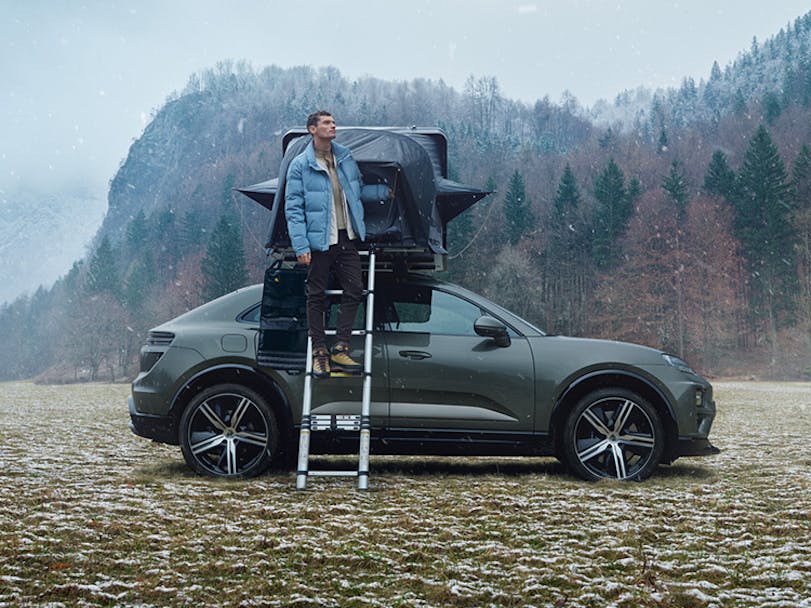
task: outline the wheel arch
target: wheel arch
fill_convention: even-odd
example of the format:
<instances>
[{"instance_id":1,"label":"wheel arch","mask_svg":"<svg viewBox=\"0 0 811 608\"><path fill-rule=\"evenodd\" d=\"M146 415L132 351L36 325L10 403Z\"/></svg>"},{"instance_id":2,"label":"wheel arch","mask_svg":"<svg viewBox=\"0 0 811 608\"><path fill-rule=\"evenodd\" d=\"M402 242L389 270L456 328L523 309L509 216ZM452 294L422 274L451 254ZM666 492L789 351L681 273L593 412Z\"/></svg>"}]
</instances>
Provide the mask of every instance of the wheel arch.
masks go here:
<instances>
[{"instance_id":1,"label":"wheel arch","mask_svg":"<svg viewBox=\"0 0 811 608\"><path fill-rule=\"evenodd\" d=\"M661 388L642 375L628 370L608 369L590 372L571 381L557 399L552 411L549 428L552 435L556 456L561 454L561 431L569 412L583 396L600 388L619 387L633 391L649 401L660 415L665 432L665 448L662 462L672 462L672 454L678 433L675 414L670 400Z\"/></svg>"},{"instance_id":2,"label":"wheel arch","mask_svg":"<svg viewBox=\"0 0 811 608\"><path fill-rule=\"evenodd\" d=\"M186 380L173 397L171 411L178 423L186 407L194 396L203 390L216 385L229 383L242 385L255 391L267 399L268 403L273 409L279 424L280 431L285 434L292 434L293 424L292 410L288 399L277 383L270 377L247 365L231 364L223 364L201 370Z\"/></svg>"}]
</instances>

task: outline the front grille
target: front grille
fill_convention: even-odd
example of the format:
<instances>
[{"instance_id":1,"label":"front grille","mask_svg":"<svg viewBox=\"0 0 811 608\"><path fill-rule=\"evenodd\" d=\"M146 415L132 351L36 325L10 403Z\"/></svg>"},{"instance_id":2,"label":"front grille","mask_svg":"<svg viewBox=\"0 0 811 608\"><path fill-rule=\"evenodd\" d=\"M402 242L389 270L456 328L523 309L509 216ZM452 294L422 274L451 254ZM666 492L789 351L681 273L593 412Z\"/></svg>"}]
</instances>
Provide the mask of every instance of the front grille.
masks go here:
<instances>
[{"instance_id":1,"label":"front grille","mask_svg":"<svg viewBox=\"0 0 811 608\"><path fill-rule=\"evenodd\" d=\"M149 331L147 339L147 344L153 346L170 346L175 337L174 334L170 332L158 331Z\"/></svg>"}]
</instances>

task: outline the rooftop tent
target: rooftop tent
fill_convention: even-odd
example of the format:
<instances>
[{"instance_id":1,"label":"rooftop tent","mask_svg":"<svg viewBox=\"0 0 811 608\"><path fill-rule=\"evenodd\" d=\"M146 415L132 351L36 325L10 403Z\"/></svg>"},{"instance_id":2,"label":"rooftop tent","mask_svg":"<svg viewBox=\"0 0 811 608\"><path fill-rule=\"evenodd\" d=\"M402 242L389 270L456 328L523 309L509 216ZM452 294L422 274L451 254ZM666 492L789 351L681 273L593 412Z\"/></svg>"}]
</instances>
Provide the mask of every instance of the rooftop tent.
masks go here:
<instances>
[{"instance_id":1,"label":"rooftop tent","mask_svg":"<svg viewBox=\"0 0 811 608\"><path fill-rule=\"evenodd\" d=\"M377 128L344 128L337 131L336 141L350 148L360 168L365 185L379 185L394 192L394 199L364 199L367 233L367 240L392 247L425 249L437 253L444 253L444 238L447 222L489 193L447 179L447 143L444 133L437 129ZM284 205L275 203L284 199L284 180L290 161L303 150L311 140L306 130L298 129L287 132L283 139L284 154L277 178L239 189L244 194L270 210L272 215L266 247L284 249L290 246L284 213Z\"/></svg>"}]
</instances>

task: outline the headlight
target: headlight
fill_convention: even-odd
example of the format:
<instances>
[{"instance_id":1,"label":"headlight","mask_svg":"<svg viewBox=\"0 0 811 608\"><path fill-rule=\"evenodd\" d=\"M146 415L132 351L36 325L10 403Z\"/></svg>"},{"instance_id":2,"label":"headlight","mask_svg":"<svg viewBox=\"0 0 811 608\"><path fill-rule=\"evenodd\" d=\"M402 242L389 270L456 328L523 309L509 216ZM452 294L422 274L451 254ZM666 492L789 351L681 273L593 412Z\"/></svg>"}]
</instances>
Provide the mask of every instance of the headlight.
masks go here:
<instances>
[{"instance_id":1,"label":"headlight","mask_svg":"<svg viewBox=\"0 0 811 608\"><path fill-rule=\"evenodd\" d=\"M667 354L662 354L663 357L668 364L678 369L683 372L695 375L696 373L685 361L678 357L673 355Z\"/></svg>"}]
</instances>

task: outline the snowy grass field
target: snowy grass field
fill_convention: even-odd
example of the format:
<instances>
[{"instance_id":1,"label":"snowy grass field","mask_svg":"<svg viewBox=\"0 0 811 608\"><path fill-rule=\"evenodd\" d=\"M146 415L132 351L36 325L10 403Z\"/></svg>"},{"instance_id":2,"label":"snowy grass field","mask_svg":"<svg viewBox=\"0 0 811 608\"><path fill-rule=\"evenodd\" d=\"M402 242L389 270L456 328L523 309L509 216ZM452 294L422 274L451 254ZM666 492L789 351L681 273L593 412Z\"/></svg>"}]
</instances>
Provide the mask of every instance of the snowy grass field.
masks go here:
<instances>
[{"instance_id":1,"label":"snowy grass field","mask_svg":"<svg viewBox=\"0 0 811 608\"><path fill-rule=\"evenodd\" d=\"M585 483L572 478L552 459L486 459L372 458L371 492L359 493L348 479L312 479L308 492L296 493L293 473L273 473L254 480L230 483L193 476L186 468L178 448L156 445L130 434L126 406L127 385L37 386L25 383L0 383L0 606L397 606L716 607L811 607L811 383L716 382L719 411L712 438L723 454L712 458L680 460L643 483Z\"/></svg>"}]
</instances>

